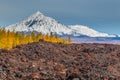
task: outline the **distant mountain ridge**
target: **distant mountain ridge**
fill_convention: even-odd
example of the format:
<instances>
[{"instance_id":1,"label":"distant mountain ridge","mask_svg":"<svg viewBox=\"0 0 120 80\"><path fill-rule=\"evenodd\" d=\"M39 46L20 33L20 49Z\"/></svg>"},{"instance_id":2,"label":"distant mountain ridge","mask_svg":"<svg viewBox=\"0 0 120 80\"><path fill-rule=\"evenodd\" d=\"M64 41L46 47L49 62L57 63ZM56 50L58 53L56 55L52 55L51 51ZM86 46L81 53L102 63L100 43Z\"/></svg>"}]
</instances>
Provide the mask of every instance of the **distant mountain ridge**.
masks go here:
<instances>
[{"instance_id":1,"label":"distant mountain ridge","mask_svg":"<svg viewBox=\"0 0 120 80\"><path fill-rule=\"evenodd\" d=\"M37 12L26 19L18 23L10 25L6 27L4 27L8 30L12 31L15 30L13 31L24 32L29 32L33 31L38 32L43 32L41 33L46 34L52 32L55 34L61 35L61 36L65 35L78 36L83 36L83 35L91 37L117 37L117 35L115 35L104 33L99 32L92 29L86 26L78 25L66 26L58 22L54 19L50 17L48 17L44 15L40 12L39 11Z\"/></svg>"}]
</instances>

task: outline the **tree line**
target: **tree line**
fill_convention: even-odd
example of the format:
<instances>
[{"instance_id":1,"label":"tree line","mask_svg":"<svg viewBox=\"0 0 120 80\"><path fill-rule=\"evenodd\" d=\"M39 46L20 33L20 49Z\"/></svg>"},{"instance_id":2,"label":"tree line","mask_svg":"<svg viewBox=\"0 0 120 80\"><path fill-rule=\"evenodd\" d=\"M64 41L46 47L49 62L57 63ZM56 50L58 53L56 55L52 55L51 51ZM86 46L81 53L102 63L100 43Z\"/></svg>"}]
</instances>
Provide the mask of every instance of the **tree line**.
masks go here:
<instances>
[{"instance_id":1,"label":"tree line","mask_svg":"<svg viewBox=\"0 0 120 80\"><path fill-rule=\"evenodd\" d=\"M31 43L34 42L39 42L40 40L50 42L57 43L70 44L71 42L71 40L69 36L67 39L64 39L60 38L56 35L53 35L52 31L49 36L48 34L44 35L40 32L41 33L35 34L34 32L28 33L30 34L26 34L23 32L21 33L13 31L5 30L5 28L1 28L3 29L0 29L0 49L5 48L3 49L8 49L8 50L18 45Z\"/></svg>"}]
</instances>

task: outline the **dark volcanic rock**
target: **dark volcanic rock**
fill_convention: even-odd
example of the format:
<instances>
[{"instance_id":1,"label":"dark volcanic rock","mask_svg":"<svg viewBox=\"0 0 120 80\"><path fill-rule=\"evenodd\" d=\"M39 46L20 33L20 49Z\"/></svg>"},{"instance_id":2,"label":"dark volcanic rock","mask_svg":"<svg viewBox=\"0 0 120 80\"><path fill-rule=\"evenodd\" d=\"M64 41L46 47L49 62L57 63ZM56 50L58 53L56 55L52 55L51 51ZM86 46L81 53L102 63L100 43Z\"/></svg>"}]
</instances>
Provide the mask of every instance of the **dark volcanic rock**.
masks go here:
<instances>
[{"instance_id":1,"label":"dark volcanic rock","mask_svg":"<svg viewBox=\"0 0 120 80\"><path fill-rule=\"evenodd\" d=\"M119 45L103 44L72 44L68 45L59 43L52 43L41 41L39 42L37 42L26 45L23 45L17 46L9 51L5 50L5 49L0 50L0 80L120 80L120 47Z\"/></svg>"}]
</instances>

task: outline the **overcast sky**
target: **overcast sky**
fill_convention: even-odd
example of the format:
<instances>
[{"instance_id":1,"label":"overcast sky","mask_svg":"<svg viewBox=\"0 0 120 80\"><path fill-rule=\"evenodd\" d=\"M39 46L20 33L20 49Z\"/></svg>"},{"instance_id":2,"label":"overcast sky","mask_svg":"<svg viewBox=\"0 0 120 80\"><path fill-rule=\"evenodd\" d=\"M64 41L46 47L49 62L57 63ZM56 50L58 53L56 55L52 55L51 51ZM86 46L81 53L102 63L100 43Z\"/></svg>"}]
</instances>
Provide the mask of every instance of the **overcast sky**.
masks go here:
<instances>
[{"instance_id":1,"label":"overcast sky","mask_svg":"<svg viewBox=\"0 0 120 80\"><path fill-rule=\"evenodd\" d=\"M0 26L8 25L13 24L27 18L29 16L38 11L42 12L44 15L52 17L57 20L63 24L68 25L72 25L79 24L88 26L98 31L103 32L114 34L120 34L120 0L0 0Z\"/></svg>"}]
</instances>

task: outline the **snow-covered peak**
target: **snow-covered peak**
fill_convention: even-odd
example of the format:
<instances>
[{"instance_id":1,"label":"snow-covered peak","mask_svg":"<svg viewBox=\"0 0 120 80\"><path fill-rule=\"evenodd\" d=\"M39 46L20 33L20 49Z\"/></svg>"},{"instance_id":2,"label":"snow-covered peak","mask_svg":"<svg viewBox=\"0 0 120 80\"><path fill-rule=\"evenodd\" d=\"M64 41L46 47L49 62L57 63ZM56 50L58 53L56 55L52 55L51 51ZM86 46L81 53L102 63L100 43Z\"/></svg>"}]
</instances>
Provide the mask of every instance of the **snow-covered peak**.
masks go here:
<instances>
[{"instance_id":1,"label":"snow-covered peak","mask_svg":"<svg viewBox=\"0 0 120 80\"><path fill-rule=\"evenodd\" d=\"M32 15L30 17L29 16L27 20L35 20L33 19L39 20L44 18L45 16L40 12L38 11Z\"/></svg>"},{"instance_id":2,"label":"snow-covered peak","mask_svg":"<svg viewBox=\"0 0 120 80\"><path fill-rule=\"evenodd\" d=\"M44 16L43 15L41 12L37 11L37 12L32 15L32 16L36 17L40 16Z\"/></svg>"},{"instance_id":3,"label":"snow-covered peak","mask_svg":"<svg viewBox=\"0 0 120 80\"><path fill-rule=\"evenodd\" d=\"M55 34L62 35L66 35L79 36L83 35L91 37L116 37L116 35L111 35L104 33L99 32L92 29L86 26L79 25L67 26L64 25L58 22L54 19L50 17L48 17L44 15L40 12L39 11L37 12L26 19L18 23L11 25L5 28L8 30L13 31L13 30L16 31L23 32L21 31L28 32L34 31L39 32L43 32L41 33L46 34L52 32Z\"/></svg>"},{"instance_id":4,"label":"snow-covered peak","mask_svg":"<svg viewBox=\"0 0 120 80\"><path fill-rule=\"evenodd\" d=\"M44 15L39 11L38 11L34 14L39 15Z\"/></svg>"},{"instance_id":5,"label":"snow-covered peak","mask_svg":"<svg viewBox=\"0 0 120 80\"><path fill-rule=\"evenodd\" d=\"M71 32L71 29L70 29L66 26L60 23L59 23L54 19L43 15L42 13L38 12L32 15L26 19L22 21L19 23L14 24L7 27L5 28L11 31L15 30L13 31L19 31L19 32L23 31L28 32L34 31L38 32L42 32L44 34L48 34L46 33L50 34L48 33L52 32L59 35L68 34Z\"/></svg>"}]
</instances>

